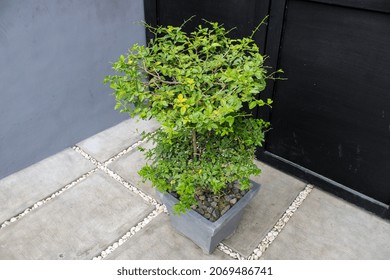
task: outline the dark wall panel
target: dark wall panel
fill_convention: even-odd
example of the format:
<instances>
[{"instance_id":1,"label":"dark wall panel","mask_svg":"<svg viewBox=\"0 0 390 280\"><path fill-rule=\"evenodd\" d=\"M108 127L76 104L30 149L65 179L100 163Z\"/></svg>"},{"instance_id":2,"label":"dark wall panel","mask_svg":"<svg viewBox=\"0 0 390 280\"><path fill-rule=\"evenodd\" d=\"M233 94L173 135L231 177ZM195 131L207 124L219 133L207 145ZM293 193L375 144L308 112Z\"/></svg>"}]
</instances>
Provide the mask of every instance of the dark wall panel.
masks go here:
<instances>
[{"instance_id":1,"label":"dark wall panel","mask_svg":"<svg viewBox=\"0 0 390 280\"><path fill-rule=\"evenodd\" d=\"M268 136L266 150L272 153L386 204L390 204L390 24L389 14L304 1L289 1L285 19L279 58L279 66L285 70L288 81L275 83L274 96L275 103L271 115L273 129Z\"/></svg>"},{"instance_id":2,"label":"dark wall panel","mask_svg":"<svg viewBox=\"0 0 390 280\"><path fill-rule=\"evenodd\" d=\"M39 0L30 1L12 0L0 0L0 178L27 166L76 143L91 135L117 123L127 117L113 110L115 100L108 94L112 91L101 82L105 75L110 74L111 62L115 61L120 54L126 52L130 44L136 42L145 43L144 27L133 23L143 20L143 0L65 1Z\"/></svg>"},{"instance_id":3,"label":"dark wall panel","mask_svg":"<svg viewBox=\"0 0 390 280\"><path fill-rule=\"evenodd\" d=\"M234 38L240 38L244 36L249 36L255 28L269 12L269 0L260 1L254 0L188 0L184 1L178 0L145 0L145 4L147 11L156 12L155 17L149 15L149 21L153 24L179 26L187 19L195 15L195 18L186 24L184 30L188 31L192 31L200 24L204 24L203 19L210 21L215 21L225 25L225 29L237 28L229 34ZM264 44L266 32L266 27L264 26L256 34L254 38L258 42L260 47L264 49ZM153 21L156 17L157 21Z\"/></svg>"}]
</instances>

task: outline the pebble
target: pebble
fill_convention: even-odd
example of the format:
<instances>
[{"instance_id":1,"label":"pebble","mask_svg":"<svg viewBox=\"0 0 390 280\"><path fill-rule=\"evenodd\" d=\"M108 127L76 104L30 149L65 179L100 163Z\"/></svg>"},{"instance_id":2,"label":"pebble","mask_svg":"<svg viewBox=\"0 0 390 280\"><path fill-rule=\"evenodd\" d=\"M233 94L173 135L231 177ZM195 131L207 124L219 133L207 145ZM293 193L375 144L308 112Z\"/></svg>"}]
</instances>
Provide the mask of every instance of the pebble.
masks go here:
<instances>
[{"instance_id":1,"label":"pebble","mask_svg":"<svg viewBox=\"0 0 390 280\"><path fill-rule=\"evenodd\" d=\"M214 209L214 211L212 213L213 217L215 217L217 219L221 216L219 210L218 209Z\"/></svg>"},{"instance_id":2,"label":"pebble","mask_svg":"<svg viewBox=\"0 0 390 280\"><path fill-rule=\"evenodd\" d=\"M203 201L203 199L204 201L206 197L204 195L200 195L202 196L199 196L199 200Z\"/></svg>"},{"instance_id":3,"label":"pebble","mask_svg":"<svg viewBox=\"0 0 390 280\"><path fill-rule=\"evenodd\" d=\"M221 216L222 216L230 209L230 205L227 205L221 212Z\"/></svg>"},{"instance_id":4,"label":"pebble","mask_svg":"<svg viewBox=\"0 0 390 280\"><path fill-rule=\"evenodd\" d=\"M207 212L211 214L212 213L214 209L212 207L208 207L207 210Z\"/></svg>"},{"instance_id":5,"label":"pebble","mask_svg":"<svg viewBox=\"0 0 390 280\"><path fill-rule=\"evenodd\" d=\"M230 200L229 203L233 204L232 205L236 204L237 200L237 198L234 198Z\"/></svg>"},{"instance_id":6,"label":"pebble","mask_svg":"<svg viewBox=\"0 0 390 280\"><path fill-rule=\"evenodd\" d=\"M213 201L213 203L212 201L210 205L212 206L210 207L217 207L218 203L217 205L217 202Z\"/></svg>"}]
</instances>

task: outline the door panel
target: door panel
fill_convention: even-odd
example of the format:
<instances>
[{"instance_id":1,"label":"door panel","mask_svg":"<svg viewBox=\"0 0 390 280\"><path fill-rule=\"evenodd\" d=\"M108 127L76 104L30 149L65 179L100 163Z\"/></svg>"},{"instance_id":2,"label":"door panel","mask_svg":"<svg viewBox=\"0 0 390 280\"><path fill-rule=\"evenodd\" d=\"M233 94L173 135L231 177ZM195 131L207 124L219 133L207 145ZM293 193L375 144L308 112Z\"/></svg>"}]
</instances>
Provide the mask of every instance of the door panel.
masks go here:
<instances>
[{"instance_id":1,"label":"door panel","mask_svg":"<svg viewBox=\"0 0 390 280\"><path fill-rule=\"evenodd\" d=\"M313 1L288 1L283 22L283 30L280 42L277 66L285 71L288 81L277 81L273 88L274 105L270 117L273 128L267 138L265 152L279 157L367 196L386 205L390 203L390 15L386 12L381 12L320 3ZM342 3L353 1L338 1Z\"/></svg>"}]
</instances>

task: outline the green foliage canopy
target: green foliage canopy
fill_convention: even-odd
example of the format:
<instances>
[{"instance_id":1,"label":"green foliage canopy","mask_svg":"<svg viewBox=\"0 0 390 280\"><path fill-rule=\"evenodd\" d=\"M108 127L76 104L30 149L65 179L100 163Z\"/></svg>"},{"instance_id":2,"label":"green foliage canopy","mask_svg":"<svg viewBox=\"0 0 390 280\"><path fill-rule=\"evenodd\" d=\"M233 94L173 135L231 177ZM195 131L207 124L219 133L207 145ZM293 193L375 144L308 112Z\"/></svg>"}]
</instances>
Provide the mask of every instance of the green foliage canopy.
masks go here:
<instances>
[{"instance_id":1,"label":"green foliage canopy","mask_svg":"<svg viewBox=\"0 0 390 280\"><path fill-rule=\"evenodd\" d=\"M259 99L258 94L265 89L267 79L272 78L273 74L268 75L263 64L265 57L259 53L259 49L252 38L232 39L227 36L229 31L216 22L207 22L207 27L199 26L194 32L187 34L179 27L168 26L148 27L155 35L147 47L134 44L126 55L121 55L112 67L119 74L107 76L104 81L113 89L117 101L116 108L133 116L137 115L142 119L155 118L162 126L156 133L147 135L155 142L155 147L146 152L146 157L152 161L140 170L140 175L149 180L161 191L176 191L180 197L180 202L176 206L177 213L183 212L196 202L194 196L198 189L208 189L214 193L220 193L230 182L239 181L243 189L250 187L249 176L259 174L260 170L253 163L255 148L264 142L264 130L270 125L260 119L256 119L242 109L246 103L251 110L257 106L271 105L272 101Z\"/></svg>"}]
</instances>

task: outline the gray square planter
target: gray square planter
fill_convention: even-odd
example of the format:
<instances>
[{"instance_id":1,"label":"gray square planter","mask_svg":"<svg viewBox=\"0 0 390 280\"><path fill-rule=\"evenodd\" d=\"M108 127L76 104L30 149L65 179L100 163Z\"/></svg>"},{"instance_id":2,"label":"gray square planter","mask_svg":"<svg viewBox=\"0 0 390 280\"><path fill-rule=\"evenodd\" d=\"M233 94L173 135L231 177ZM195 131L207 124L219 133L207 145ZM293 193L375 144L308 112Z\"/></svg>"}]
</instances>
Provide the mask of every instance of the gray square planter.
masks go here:
<instances>
[{"instance_id":1,"label":"gray square planter","mask_svg":"<svg viewBox=\"0 0 390 280\"><path fill-rule=\"evenodd\" d=\"M162 193L157 190L156 192L159 199L167 208L170 215L171 224L177 231L190 239L202 249L204 253L209 254L213 252L220 242L234 233L240 222L245 207L260 189L260 185L252 180L252 187L248 193L243 197L230 209L221 217L217 221L213 222L208 220L194 210L188 210L186 213L179 216L173 213L173 207L178 201L177 199L168 193Z\"/></svg>"}]
</instances>

